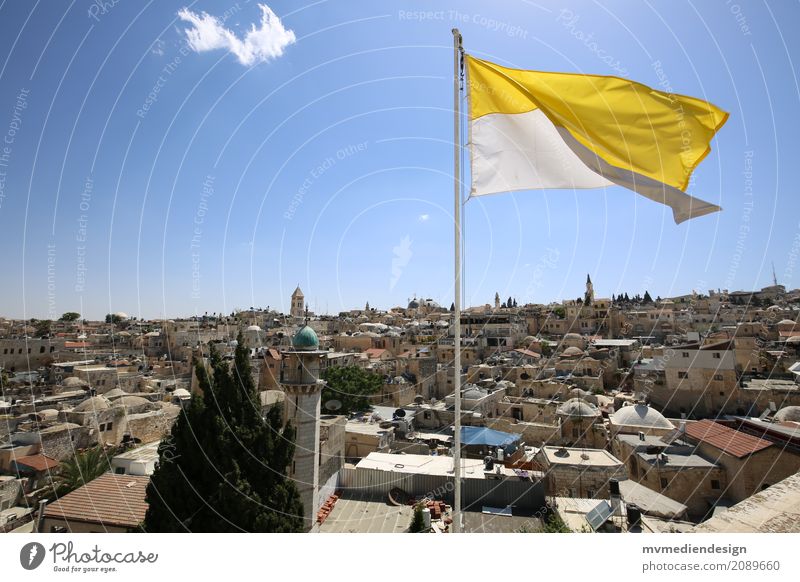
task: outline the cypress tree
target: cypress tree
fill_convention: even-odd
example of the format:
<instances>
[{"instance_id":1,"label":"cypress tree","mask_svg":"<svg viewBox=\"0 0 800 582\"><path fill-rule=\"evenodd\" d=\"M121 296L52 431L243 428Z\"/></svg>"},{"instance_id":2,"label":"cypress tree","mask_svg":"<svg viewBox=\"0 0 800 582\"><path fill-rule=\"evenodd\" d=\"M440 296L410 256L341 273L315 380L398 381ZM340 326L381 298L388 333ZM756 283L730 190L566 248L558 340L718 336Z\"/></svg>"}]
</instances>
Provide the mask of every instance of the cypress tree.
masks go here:
<instances>
[{"instance_id":1,"label":"cypress tree","mask_svg":"<svg viewBox=\"0 0 800 582\"><path fill-rule=\"evenodd\" d=\"M149 505L143 528L150 532L303 532L302 504L294 482L285 474L294 454L294 429L289 425L282 427L282 409L278 404L262 415L259 395L251 375L249 352L240 333L232 368L212 346L208 370L200 361L194 366L203 395L195 394L173 426L171 433L159 446L159 463L148 486L146 498Z\"/></svg>"}]
</instances>

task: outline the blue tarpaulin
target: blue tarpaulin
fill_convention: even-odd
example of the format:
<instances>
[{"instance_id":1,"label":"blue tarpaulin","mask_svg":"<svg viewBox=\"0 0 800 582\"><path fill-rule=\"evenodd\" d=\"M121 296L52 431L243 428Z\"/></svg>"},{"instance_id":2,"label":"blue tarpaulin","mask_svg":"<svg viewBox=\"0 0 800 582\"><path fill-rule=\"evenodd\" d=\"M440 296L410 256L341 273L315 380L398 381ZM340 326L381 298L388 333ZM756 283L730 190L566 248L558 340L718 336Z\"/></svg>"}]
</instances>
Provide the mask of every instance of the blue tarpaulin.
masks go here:
<instances>
[{"instance_id":1,"label":"blue tarpaulin","mask_svg":"<svg viewBox=\"0 0 800 582\"><path fill-rule=\"evenodd\" d=\"M502 447L507 455L514 452L518 447L521 436L517 434L508 433L495 430L484 427L461 427L461 438L463 445L472 446Z\"/></svg>"}]
</instances>

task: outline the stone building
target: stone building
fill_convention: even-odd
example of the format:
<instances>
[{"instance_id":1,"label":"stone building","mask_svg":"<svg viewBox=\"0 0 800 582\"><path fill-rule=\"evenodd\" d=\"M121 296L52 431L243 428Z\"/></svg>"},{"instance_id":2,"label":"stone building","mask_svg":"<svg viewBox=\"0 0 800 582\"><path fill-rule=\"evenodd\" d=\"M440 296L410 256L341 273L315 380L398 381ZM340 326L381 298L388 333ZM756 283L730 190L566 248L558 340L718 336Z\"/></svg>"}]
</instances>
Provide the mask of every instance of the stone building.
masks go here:
<instances>
[{"instance_id":1,"label":"stone building","mask_svg":"<svg viewBox=\"0 0 800 582\"><path fill-rule=\"evenodd\" d=\"M544 446L536 454L535 459L545 473L546 495L550 496L592 498L609 498L608 484L611 479L623 480L627 478L627 472L623 463L608 452L602 449L575 448Z\"/></svg>"}]
</instances>

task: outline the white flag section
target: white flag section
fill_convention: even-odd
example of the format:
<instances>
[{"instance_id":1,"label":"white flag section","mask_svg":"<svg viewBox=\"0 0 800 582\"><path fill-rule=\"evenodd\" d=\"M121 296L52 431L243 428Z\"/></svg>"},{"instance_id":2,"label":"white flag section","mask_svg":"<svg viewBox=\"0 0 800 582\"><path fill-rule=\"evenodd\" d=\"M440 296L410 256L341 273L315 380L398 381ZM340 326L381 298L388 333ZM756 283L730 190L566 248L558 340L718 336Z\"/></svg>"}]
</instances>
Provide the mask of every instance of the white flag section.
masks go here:
<instances>
[{"instance_id":1,"label":"white flag section","mask_svg":"<svg viewBox=\"0 0 800 582\"><path fill-rule=\"evenodd\" d=\"M672 208L675 223L721 210L719 206L693 197L685 193L692 172L710 150L709 142L727 119L727 114L704 100L659 92L643 85L619 78L510 69L467 56L472 187L470 197L531 189L578 189L622 186Z\"/></svg>"}]
</instances>

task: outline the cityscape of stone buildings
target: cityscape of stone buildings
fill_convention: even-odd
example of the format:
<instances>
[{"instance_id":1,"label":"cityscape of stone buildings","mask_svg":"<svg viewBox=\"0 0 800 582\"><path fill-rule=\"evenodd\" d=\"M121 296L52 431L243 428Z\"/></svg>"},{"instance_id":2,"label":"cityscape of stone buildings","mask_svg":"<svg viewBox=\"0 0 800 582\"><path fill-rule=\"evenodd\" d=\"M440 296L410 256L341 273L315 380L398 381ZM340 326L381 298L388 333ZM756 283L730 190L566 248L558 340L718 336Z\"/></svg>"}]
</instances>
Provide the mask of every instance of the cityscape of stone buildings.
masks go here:
<instances>
[{"instance_id":1,"label":"cityscape of stone buildings","mask_svg":"<svg viewBox=\"0 0 800 582\"><path fill-rule=\"evenodd\" d=\"M118 311L102 321L85 320L42 322L0 319L0 531L50 532L139 531L146 509L144 489L158 462L158 446L198 387L192 363L207 358L212 345L230 359L240 334L249 350L263 409L278 405L297 430L295 459L286 472L298 484L307 532L406 531L415 502L426 501L426 526L432 531L452 531L455 374L461 377L464 523L466 531L539 531L545 527L543 515L556 513L571 531L729 531L787 531L798 531L796 515L800 496L800 292L775 285L751 293L716 290L675 297L597 297L589 276L582 297L545 305L495 300L462 310L462 369L454 370L453 310L426 298L386 310L368 307L330 315L309 314L299 285L292 294L290 314L259 308L173 320L142 320ZM322 398L324 370L355 365L382 378L382 389L371 396L371 410L345 416ZM54 495L54 485L65 462L94 446L114 452L109 472L62 497ZM785 510L757 523L746 517L759 507L779 503Z\"/></svg>"}]
</instances>

